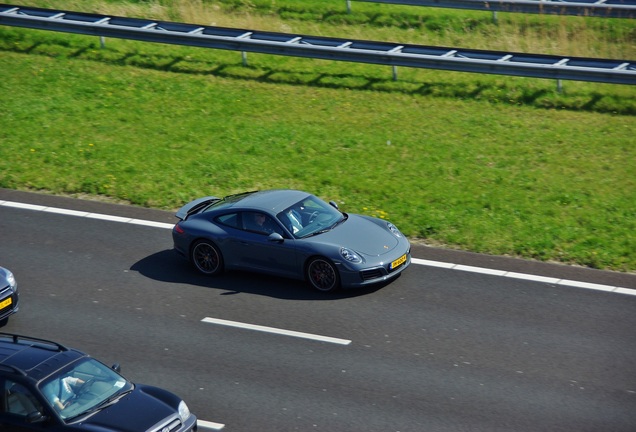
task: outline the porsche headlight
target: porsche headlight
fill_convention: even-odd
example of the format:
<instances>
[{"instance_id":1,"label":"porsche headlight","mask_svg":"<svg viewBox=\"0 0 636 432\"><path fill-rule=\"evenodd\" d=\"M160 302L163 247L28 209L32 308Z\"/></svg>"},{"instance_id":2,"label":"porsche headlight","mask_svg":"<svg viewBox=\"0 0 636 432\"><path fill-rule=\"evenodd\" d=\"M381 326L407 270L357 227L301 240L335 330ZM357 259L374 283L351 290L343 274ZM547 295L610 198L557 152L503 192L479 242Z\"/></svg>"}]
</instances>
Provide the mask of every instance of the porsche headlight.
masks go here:
<instances>
[{"instance_id":1,"label":"porsche headlight","mask_svg":"<svg viewBox=\"0 0 636 432\"><path fill-rule=\"evenodd\" d=\"M402 235L401 233L395 225L389 222L387 222L387 227L394 235L398 237L402 237Z\"/></svg>"},{"instance_id":2,"label":"porsche headlight","mask_svg":"<svg viewBox=\"0 0 636 432\"><path fill-rule=\"evenodd\" d=\"M182 422L184 422L189 418L191 414L189 409L184 401L180 401L178 408L178 413L180 418Z\"/></svg>"},{"instance_id":3,"label":"porsche headlight","mask_svg":"<svg viewBox=\"0 0 636 432\"><path fill-rule=\"evenodd\" d=\"M351 250L346 248L341 248L340 251L341 256L347 261L350 262L354 263L358 263L362 262L362 259L358 254Z\"/></svg>"}]
</instances>

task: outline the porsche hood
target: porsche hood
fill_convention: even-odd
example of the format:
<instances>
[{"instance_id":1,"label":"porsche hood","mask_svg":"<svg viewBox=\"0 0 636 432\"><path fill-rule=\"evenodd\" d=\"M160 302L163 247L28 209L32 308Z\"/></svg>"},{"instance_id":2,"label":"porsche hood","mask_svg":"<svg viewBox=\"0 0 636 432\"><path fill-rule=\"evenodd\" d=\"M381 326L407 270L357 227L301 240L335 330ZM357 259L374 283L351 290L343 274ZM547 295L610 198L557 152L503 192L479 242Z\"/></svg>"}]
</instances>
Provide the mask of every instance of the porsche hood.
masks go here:
<instances>
[{"instance_id":1,"label":"porsche hood","mask_svg":"<svg viewBox=\"0 0 636 432\"><path fill-rule=\"evenodd\" d=\"M332 230L321 235L323 241L327 241L353 250L359 253L369 256L379 256L393 250L399 243L399 239L386 228L364 217L354 214L349 214L349 219Z\"/></svg>"}]
</instances>

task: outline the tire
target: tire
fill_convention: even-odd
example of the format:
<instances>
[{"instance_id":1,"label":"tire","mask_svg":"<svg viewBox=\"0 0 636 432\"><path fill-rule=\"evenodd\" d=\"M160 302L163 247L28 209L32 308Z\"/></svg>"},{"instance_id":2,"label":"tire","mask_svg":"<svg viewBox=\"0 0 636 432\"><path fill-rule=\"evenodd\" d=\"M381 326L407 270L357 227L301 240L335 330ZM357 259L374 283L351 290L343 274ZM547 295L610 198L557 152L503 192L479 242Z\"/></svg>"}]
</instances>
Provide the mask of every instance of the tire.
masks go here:
<instances>
[{"instance_id":1,"label":"tire","mask_svg":"<svg viewBox=\"0 0 636 432\"><path fill-rule=\"evenodd\" d=\"M223 271L223 258L221 253L217 247L211 241L205 240L197 240L191 249L190 259L193 264L198 271L206 275L212 276L221 274Z\"/></svg>"},{"instance_id":2,"label":"tire","mask_svg":"<svg viewBox=\"0 0 636 432\"><path fill-rule=\"evenodd\" d=\"M316 289L323 292L330 292L335 291L340 288L340 280L338 271L332 263L327 258L318 257L310 260L306 268L306 277L311 286Z\"/></svg>"}]
</instances>

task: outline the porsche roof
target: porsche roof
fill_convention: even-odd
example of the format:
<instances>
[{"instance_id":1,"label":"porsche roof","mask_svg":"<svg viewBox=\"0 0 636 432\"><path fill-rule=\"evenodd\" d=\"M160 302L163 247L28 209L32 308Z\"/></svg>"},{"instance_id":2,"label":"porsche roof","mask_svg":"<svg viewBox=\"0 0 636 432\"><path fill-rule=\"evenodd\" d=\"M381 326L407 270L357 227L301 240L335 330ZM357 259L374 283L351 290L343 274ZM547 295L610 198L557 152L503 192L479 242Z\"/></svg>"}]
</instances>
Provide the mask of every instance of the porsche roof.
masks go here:
<instances>
[{"instance_id":1,"label":"porsche roof","mask_svg":"<svg viewBox=\"0 0 636 432\"><path fill-rule=\"evenodd\" d=\"M277 213L305 198L311 195L306 192L296 190L280 189L274 190L268 190L245 193L237 196L231 196L225 198L238 197L231 206L267 210Z\"/></svg>"}]
</instances>

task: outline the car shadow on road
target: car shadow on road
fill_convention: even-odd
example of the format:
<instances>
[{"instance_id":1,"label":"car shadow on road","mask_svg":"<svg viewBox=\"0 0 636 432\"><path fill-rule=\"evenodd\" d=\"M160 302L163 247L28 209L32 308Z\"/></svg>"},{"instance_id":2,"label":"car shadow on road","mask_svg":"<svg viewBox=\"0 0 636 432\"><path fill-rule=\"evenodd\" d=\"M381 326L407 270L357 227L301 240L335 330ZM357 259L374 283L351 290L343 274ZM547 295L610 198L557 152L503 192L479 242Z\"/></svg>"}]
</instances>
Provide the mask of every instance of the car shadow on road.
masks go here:
<instances>
[{"instance_id":1,"label":"car shadow on road","mask_svg":"<svg viewBox=\"0 0 636 432\"><path fill-rule=\"evenodd\" d=\"M231 271L218 276L211 277L200 274L185 260L177 256L173 250L164 250L143 258L132 265L130 269L150 279L169 283L193 285L217 290L219 295L232 295L244 293L260 295L289 300L333 300L350 298L370 294L389 284L383 283L363 288L347 289L340 290L334 293L323 293L313 289L305 282L272 276L240 271Z\"/></svg>"}]
</instances>

